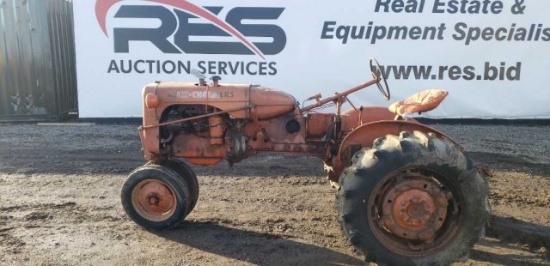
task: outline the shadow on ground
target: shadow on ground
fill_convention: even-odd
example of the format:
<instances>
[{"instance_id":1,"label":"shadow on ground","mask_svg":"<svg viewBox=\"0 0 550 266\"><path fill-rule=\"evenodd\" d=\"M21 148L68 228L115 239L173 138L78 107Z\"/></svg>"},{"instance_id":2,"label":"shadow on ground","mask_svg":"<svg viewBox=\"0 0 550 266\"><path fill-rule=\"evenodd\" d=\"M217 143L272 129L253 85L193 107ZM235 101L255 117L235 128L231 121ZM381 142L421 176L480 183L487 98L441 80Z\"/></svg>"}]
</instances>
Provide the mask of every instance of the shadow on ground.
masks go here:
<instances>
[{"instance_id":1,"label":"shadow on ground","mask_svg":"<svg viewBox=\"0 0 550 266\"><path fill-rule=\"evenodd\" d=\"M487 229L487 236L497 238L506 243L513 243L529 245L533 250L542 247L550 251L550 226L545 226L519 220L515 218L511 217L491 216L490 225Z\"/></svg>"},{"instance_id":2,"label":"shadow on ground","mask_svg":"<svg viewBox=\"0 0 550 266\"><path fill-rule=\"evenodd\" d=\"M526 265L530 266L549 265L548 260L550 257L550 227L523 221L510 217L491 216L490 225L487 229L486 233L488 238L478 243L476 249L472 250L471 258L478 261L482 261L504 265ZM516 244L513 246L508 244Z\"/></svg>"},{"instance_id":3,"label":"shadow on ground","mask_svg":"<svg viewBox=\"0 0 550 266\"><path fill-rule=\"evenodd\" d=\"M475 249L471 251L470 258L474 260L492 263L501 265L518 266L537 266L548 265L545 261L544 254L535 255L527 250L522 250L521 248L513 247L514 251L510 252L515 254L505 254L504 250L510 250L511 247L500 241L487 239L478 243ZM540 261L542 262L534 262L534 260ZM493 251L499 251L497 252L491 252Z\"/></svg>"},{"instance_id":4,"label":"shadow on ground","mask_svg":"<svg viewBox=\"0 0 550 266\"><path fill-rule=\"evenodd\" d=\"M311 244L303 243L272 234L255 232L232 228L217 224L208 222L185 222L178 228L168 231L156 232L154 233L166 239L211 253L233 259L258 265L301 265L305 264L316 265L364 265L364 262L354 257L345 254L339 253L329 249Z\"/></svg>"},{"instance_id":5,"label":"shadow on ground","mask_svg":"<svg viewBox=\"0 0 550 266\"><path fill-rule=\"evenodd\" d=\"M363 261L355 257L340 253L326 248L289 239L285 236L243 230L229 227L211 222L186 222L173 230L153 233L166 239L210 253L244 262L260 265L300 265L304 264L317 265L365 265ZM546 265L549 257L548 250L550 227L533 224L511 218L499 217L492 217L492 227L487 231L488 238L479 242L471 253L470 258L477 261L481 261L503 265L522 265L533 266ZM532 251L546 246L546 254ZM519 244L513 246L508 244Z\"/></svg>"}]
</instances>

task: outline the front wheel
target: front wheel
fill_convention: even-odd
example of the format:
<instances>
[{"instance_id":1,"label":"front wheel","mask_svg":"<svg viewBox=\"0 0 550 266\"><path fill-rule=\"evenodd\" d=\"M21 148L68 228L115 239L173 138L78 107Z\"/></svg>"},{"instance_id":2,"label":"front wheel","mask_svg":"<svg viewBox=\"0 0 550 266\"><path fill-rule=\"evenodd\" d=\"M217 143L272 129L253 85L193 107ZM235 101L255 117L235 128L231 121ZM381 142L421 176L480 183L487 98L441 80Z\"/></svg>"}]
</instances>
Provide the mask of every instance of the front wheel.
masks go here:
<instances>
[{"instance_id":1,"label":"front wheel","mask_svg":"<svg viewBox=\"0 0 550 266\"><path fill-rule=\"evenodd\" d=\"M344 233L352 244L365 255L368 261L387 263L394 265L445 265L467 257L470 249L480 238L489 216L488 198L488 184L484 176L478 173L474 164L451 142L438 138L432 134L402 132L398 137L390 135L375 140L372 149L364 149L355 154L352 160L353 164L344 171L340 179L340 189L337 196L337 208L341 215L340 220Z\"/></svg>"},{"instance_id":2,"label":"front wheel","mask_svg":"<svg viewBox=\"0 0 550 266\"><path fill-rule=\"evenodd\" d=\"M187 185L181 178L178 173L167 167L158 165L145 165L134 170L128 177L122 188L121 195L121 199L123 207L127 215L135 222L139 225L147 229L161 230L175 226L181 222L188 213L191 201L189 189Z\"/></svg>"},{"instance_id":3,"label":"front wheel","mask_svg":"<svg viewBox=\"0 0 550 266\"><path fill-rule=\"evenodd\" d=\"M196 175L193 170L188 164L183 161L173 158L161 162L157 164L163 166L164 166L169 168L178 173L181 178L186 184L189 189L190 195L190 203L187 211L188 215L195 207L199 197L199 183ZM145 165L155 165L155 163L149 162Z\"/></svg>"}]
</instances>

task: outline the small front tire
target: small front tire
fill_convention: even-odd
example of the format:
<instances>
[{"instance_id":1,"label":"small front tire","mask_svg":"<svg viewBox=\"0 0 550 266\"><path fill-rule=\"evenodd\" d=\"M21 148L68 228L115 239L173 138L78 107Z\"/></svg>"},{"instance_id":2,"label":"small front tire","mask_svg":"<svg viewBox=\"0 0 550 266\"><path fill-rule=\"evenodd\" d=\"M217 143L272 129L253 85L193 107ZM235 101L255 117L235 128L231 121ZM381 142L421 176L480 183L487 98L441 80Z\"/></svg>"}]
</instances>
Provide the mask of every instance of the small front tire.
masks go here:
<instances>
[{"instance_id":1,"label":"small front tire","mask_svg":"<svg viewBox=\"0 0 550 266\"><path fill-rule=\"evenodd\" d=\"M121 195L121 199L123 207L127 215L135 222L139 225L147 229L160 230L170 228L175 226L183 220L187 214L190 206L190 192L186 183L180 178L179 174L167 167L156 165L145 165L134 170L128 177L122 188Z\"/></svg>"},{"instance_id":2,"label":"small front tire","mask_svg":"<svg viewBox=\"0 0 550 266\"><path fill-rule=\"evenodd\" d=\"M195 173L191 167L185 162L178 159L173 158L165 161L158 163L163 166L167 167L177 172L184 182L186 182L190 192L190 204L187 215L189 214L195 207L199 197L199 183Z\"/></svg>"}]
</instances>

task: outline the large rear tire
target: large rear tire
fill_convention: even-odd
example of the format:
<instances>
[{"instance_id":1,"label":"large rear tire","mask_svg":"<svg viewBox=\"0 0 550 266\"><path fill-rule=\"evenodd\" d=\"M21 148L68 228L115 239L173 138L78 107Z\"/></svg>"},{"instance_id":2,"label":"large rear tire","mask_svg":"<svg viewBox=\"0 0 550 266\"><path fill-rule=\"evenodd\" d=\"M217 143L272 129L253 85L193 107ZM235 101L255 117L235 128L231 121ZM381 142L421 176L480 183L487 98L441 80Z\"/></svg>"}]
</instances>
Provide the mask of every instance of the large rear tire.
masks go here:
<instances>
[{"instance_id":1,"label":"large rear tire","mask_svg":"<svg viewBox=\"0 0 550 266\"><path fill-rule=\"evenodd\" d=\"M444 265L467 258L471 248L483 235L483 229L489 217L488 194L488 184L485 177L478 172L476 166L450 141L438 138L432 134L402 132L399 136L390 135L375 140L372 148L359 151L354 155L351 166L344 170L340 179L336 205L340 215L341 228L351 244L366 256L367 261L397 265Z\"/></svg>"},{"instance_id":2,"label":"large rear tire","mask_svg":"<svg viewBox=\"0 0 550 266\"><path fill-rule=\"evenodd\" d=\"M167 167L156 165L145 165L134 170L128 177L122 188L121 195L121 199L123 207L127 215L135 222L139 225L147 229L160 230L170 228L179 224L186 216L190 207L190 192L187 185L176 172Z\"/></svg>"}]
</instances>

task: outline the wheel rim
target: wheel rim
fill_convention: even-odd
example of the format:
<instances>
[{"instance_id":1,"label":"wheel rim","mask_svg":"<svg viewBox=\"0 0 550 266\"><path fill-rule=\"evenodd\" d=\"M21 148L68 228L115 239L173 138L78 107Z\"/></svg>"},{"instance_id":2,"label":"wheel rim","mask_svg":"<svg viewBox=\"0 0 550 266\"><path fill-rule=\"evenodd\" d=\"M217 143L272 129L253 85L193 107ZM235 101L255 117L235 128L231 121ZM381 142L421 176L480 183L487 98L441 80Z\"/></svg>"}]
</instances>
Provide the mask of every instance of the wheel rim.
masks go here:
<instances>
[{"instance_id":1,"label":"wheel rim","mask_svg":"<svg viewBox=\"0 0 550 266\"><path fill-rule=\"evenodd\" d=\"M142 181L133 189L132 196L132 204L137 213L142 217L150 221L164 221L173 215L177 206L177 200L174 192L168 184L159 180L153 179L147 179Z\"/></svg>"},{"instance_id":2,"label":"wheel rim","mask_svg":"<svg viewBox=\"0 0 550 266\"><path fill-rule=\"evenodd\" d=\"M461 208L459 203L462 197L450 183L448 178L431 170L423 169L408 169L395 172L384 177L375 187L368 200L367 206L368 210L367 222L376 239L386 248L396 253L408 256L422 256L432 254L444 248L456 235L460 226Z\"/></svg>"}]
</instances>

